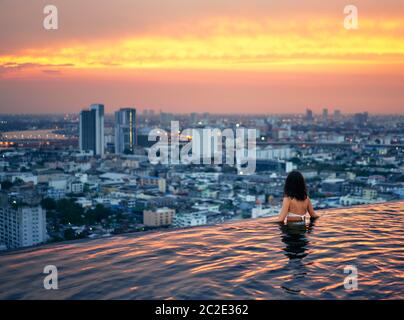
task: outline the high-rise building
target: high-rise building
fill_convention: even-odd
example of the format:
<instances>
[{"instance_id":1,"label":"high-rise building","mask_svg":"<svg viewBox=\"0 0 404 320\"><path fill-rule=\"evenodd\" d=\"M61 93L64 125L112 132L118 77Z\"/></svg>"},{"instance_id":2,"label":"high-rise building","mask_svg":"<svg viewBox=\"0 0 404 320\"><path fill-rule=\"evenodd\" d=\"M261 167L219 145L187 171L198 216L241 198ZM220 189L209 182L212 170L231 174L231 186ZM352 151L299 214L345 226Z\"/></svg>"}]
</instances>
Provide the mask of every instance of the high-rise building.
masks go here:
<instances>
[{"instance_id":1,"label":"high-rise building","mask_svg":"<svg viewBox=\"0 0 404 320\"><path fill-rule=\"evenodd\" d=\"M92 104L88 110L82 110L80 113L80 123L79 142L81 151L93 151L94 155L104 156L104 104Z\"/></svg>"},{"instance_id":2,"label":"high-rise building","mask_svg":"<svg viewBox=\"0 0 404 320\"><path fill-rule=\"evenodd\" d=\"M195 124L197 121L198 114L194 112L190 114L190 120L191 124Z\"/></svg>"},{"instance_id":3,"label":"high-rise building","mask_svg":"<svg viewBox=\"0 0 404 320\"><path fill-rule=\"evenodd\" d=\"M36 245L45 242L47 239L46 222L46 211L40 206L14 206L4 203L0 206L0 243L4 244L9 249L13 249L21 247L26 247Z\"/></svg>"},{"instance_id":4,"label":"high-rise building","mask_svg":"<svg viewBox=\"0 0 404 320\"><path fill-rule=\"evenodd\" d=\"M368 120L368 112L364 112L362 113L358 113L354 114L354 121L357 125L361 125L361 126L365 124Z\"/></svg>"},{"instance_id":5,"label":"high-rise building","mask_svg":"<svg viewBox=\"0 0 404 320\"><path fill-rule=\"evenodd\" d=\"M126 153L133 153L135 147L137 143L136 117L136 109L132 108L123 108L115 112L115 153L119 154Z\"/></svg>"},{"instance_id":6,"label":"high-rise building","mask_svg":"<svg viewBox=\"0 0 404 320\"><path fill-rule=\"evenodd\" d=\"M204 113L203 114L203 119L204 123L208 125L210 122L210 114L206 112Z\"/></svg>"},{"instance_id":7,"label":"high-rise building","mask_svg":"<svg viewBox=\"0 0 404 320\"><path fill-rule=\"evenodd\" d=\"M327 121L328 119L328 108L324 108L323 111L322 115L323 121Z\"/></svg>"},{"instance_id":8,"label":"high-rise building","mask_svg":"<svg viewBox=\"0 0 404 320\"><path fill-rule=\"evenodd\" d=\"M339 121L337 120L341 120L342 115L340 110L338 109L337 108L334 112L334 117L333 115L334 120Z\"/></svg>"},{"instance_id":9,"label":"high-rise building","mask_svg":"<svg viewBox=\"0 0 404 320\"><path fill-rule=\"evenodd\" d=\"M313 119L313 113L311 109L306 109L306 120L308 121L312 121Z\"/></svg>"},{"instance_id":10,"label":"high-rise building","mask_svg":"<svg viewBox=\"0 0 404 320\"><path fill-rule=\"evenodd\" d=\"M160 124L164 126L169 126L172 120L173 121L174 119L174 115L171 113L160 112Z\"/></svg>"}]
</instances>

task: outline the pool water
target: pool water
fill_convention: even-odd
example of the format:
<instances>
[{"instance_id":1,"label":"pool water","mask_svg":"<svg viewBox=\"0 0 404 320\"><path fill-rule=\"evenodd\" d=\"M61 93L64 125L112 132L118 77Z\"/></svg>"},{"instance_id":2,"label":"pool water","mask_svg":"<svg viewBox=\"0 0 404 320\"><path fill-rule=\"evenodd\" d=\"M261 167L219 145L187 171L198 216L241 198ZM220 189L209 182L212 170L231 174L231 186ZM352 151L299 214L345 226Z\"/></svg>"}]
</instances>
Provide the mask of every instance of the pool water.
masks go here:
<instances>
[{"instance_id":1,"label":"pool water","mask_svg":"<svg viewBox=\"0 0 404 320\"><path fill-rule=\"evenodd\" d=\"M374 205L323 211L321 219L305 224L278 225L265 218L227 223L219 225L169 231L140 233L101 239L70 242L0 254L0 299L7 299L316 299L404 299L404 201ZM54 265L58 268L59 290L45 290L43 286L43 270L46 265ZM345 275L344 268L350 265L357 269L357 290L348 290L344 286Z\"/></svg>"}]
</instances>

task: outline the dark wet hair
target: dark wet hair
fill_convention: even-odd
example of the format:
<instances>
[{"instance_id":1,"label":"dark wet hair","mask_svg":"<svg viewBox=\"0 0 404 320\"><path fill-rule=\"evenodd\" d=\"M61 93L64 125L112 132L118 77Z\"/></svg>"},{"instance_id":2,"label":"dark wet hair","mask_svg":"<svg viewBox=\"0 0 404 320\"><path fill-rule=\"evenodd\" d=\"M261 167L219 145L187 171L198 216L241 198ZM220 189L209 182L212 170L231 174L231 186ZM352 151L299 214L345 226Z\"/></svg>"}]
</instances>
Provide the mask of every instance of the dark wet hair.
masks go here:
<instances>
[{"instance_id":1,"label":"dark wet hair","mask_svg":"<svg viewBox=\"0 0 404 320\"><path fill-rule=\"evenodd\" d=\"M308 197L306 184L303 176L300 172L296 171L291 171L288 175L285 182L284 191L284 196L287 197L301 201L304 201Z\"/></svg>"}]
</instances>

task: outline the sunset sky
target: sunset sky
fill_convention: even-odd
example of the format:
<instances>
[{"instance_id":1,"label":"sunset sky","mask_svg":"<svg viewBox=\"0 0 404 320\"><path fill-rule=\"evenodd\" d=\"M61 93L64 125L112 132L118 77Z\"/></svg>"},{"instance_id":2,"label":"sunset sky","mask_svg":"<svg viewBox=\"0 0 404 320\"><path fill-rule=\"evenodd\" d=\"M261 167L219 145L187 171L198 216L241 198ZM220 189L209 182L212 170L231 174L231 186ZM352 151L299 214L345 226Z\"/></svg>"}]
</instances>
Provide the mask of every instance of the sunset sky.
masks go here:
<instances>
[{"instance_id":1,"label":"sunset sky","mask_svg":"<svg viewBox=\"0 0 404 320\"><path fill-rule=\"evenodd\" d=\"M353 2L338 0L141 0L45 0L0 0L0 113L55 113L76 112L95 102L105 103L107 113L124 106L134 106L141 110L146 108L168 112L263 113L303 112L308 107L319 113L322 108L339 109L346 113L365 111L376 113L404 113L404 0L358 0ZM59 16L59 29L51 31L43 29L43 7L48 4L57 5ZM359 12L359 30L344 29L344 5L355 4Z\"/></svg>"}]
</instances>

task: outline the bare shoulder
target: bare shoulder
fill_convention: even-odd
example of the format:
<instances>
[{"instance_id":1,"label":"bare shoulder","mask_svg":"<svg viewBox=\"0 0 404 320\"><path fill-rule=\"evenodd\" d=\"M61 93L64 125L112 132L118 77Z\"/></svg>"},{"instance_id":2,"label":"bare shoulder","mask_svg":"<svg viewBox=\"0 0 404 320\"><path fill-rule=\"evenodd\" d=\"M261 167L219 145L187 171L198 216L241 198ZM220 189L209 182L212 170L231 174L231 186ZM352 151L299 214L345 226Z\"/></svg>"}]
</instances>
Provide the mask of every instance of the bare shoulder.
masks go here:
<instances>
[{"instance_id":1,"label":"bare shoulder","mask_svg":"<svg viewBox=\"0 0 404 320\"><path fill-rule=\"evenodd\" d=\"M291 201L292 200L288 197L286 195L283 199L283 203L285 204L289 204Z\"/></svg>"}]
</instances>

